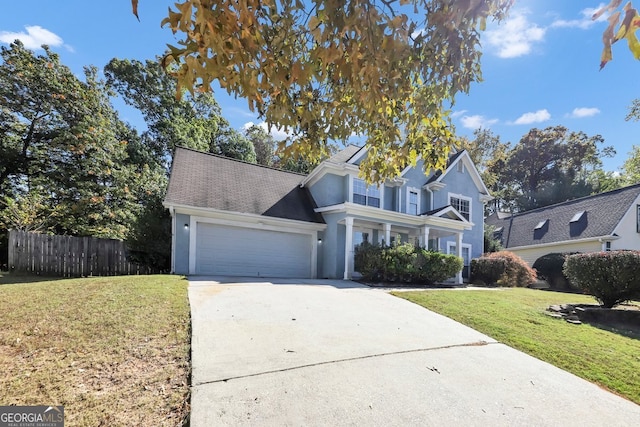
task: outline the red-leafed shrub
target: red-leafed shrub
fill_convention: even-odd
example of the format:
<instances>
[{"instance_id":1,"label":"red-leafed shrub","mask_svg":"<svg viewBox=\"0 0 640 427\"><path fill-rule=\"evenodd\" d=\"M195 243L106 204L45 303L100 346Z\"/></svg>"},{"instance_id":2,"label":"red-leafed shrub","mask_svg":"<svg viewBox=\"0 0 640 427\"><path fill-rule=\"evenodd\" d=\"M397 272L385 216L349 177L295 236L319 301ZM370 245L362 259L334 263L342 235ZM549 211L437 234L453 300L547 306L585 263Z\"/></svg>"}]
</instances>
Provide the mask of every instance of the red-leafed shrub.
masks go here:
<instances>
[{"instance_id":1,"label":"red-leafed shrub","mask_svg":"<svg viewBox=\"0 0 640 427\"><path fill-rule=\"evenodd\" d=\"M534 270L530 267L520 257L513 253L508 251L501 251L483 255L483 256L477 259L472 260L471 265L471 279L472 283L477 283L481 282L488 285L493 285L513 287L525 287L536 281L536 275Z\"/></svg>"}]
</instances>

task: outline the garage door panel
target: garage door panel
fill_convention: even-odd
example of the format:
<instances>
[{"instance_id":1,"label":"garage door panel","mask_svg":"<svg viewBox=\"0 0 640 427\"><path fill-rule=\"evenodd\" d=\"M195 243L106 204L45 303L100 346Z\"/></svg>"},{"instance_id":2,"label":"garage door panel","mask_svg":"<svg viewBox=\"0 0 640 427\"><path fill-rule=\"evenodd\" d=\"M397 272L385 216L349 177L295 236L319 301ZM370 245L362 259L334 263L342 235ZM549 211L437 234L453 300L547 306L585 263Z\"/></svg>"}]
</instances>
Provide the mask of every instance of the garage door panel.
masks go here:
<instances>
[{"instance_id":1,"label":"garage door panel","mask_svg":"<svg viewBox=\"0 0 640 427\"><path fill-rule=\"evenodd\" d=\"M296 277L300 278L311 277L311 235L305 234L252 229L199 223L197 228L196 247L196 273L201 274L209 274L239 276L272 277Z\"/></svg>"}]
</instances>

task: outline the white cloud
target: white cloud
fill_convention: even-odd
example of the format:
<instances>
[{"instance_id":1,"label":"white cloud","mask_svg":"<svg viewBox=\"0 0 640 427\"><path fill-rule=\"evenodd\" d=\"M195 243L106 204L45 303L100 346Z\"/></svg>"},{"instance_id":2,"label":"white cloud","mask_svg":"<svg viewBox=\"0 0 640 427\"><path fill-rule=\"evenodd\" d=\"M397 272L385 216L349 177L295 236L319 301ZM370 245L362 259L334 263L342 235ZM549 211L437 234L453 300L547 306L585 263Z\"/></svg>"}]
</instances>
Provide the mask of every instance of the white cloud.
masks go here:
<instances>
[{"instance_id":1,"label":"white cloud","mask_svg":"<svg viewBox=\"0 0 640 427\"><path fill-rule=\"evenodd\" d=\"M588 29L592 27L595 23L599 22L606 21L610 13L608 12L600 16L595 20L591 19L594 13L606 6L601 2L597 7L591 8L585 8L580 12L581 16L579 19L567 20L559 19L553 22L551 26L555 28L571 28Z\"/></svg>"},{"instance_id":2,"label":"white cloud","mask_svg":"<svg viewBox=\"0 0 640 427\"><path fill-rule=\"evenodd\" d=\"M451 113L451 118L455 118L459 117L463 115L468 111L466 110L460 110Z\"/></svg>"},{"instance_id":3,"label":"white cloud","mask_svg":"<svg viewBox=\"0 0 640 427\"><path fill-rule=\"evenodd\" d=\"M280 141L292 136L294 135L291 131L287 132L282 129L276 129L275 126L272 126L270 131L266 122L255 123L253 122L247 122L241 127L245 130L253 126L258 126L262 128L273 137L276 141Z\"/></svg>"},{"instance_id":4,"label":"white cloud","mask_svg":"<svg viewBox=\"0 0 640 427\"><path fill-rule=\"evenodd\" d=\"M25 26L26 32L10 32L4 31L0 32L0 42L8 44L12 43L17 39L21 41L27 49L39 50L43 44L52 47L64 46L73 53L73 48L65 45L62 38L56 34L46 29L39 26Z\"/></svg>"},{"instance_id":5,"label":"white cloud","mask_svg":"<svg viewBox=\"0 0 640 427\"><path fill-rule=\"evenodd\" d=\"M492 125L498 122L498 119L488 119L481 115L474 115L470 116L463 116L460 120L463 126L463 127L471 129L488 128Z\"/></svg>"},{"instance_id":6,"label":"white cloud","mask_svg":"<svg viewBox=\"0 0 640 427\"><path fill-rule=\"evenodd\" d=\"M538 26L534 23L530 23L527 18L526 13L522 11L512 12L510 17L504 21L495 29L486 31L488 45L497 49L497 55L502 58L512 58L526 55L530 53L534 44L544 40L546 29Z\"/></svg>"},{"instance_id":7,"label":"white cloud","mask_svg":"<svg viewBox=\"0 0 640 427\"><path fill-rule=\"evenodd\" d=\"M572 118L580 118L591 117L600 113L600 110L597 108L579 107L581 108L575 108L572 112L570 116Z\"/></svg>"},{"instance_id":8,"label":"white cloud","mask_svg":"<svg viewBox=\"0 0 640 427\"><path fill-rule=\"evenodd\" d=\"M519 125L522 124L530 124L543 122L549 120L551 117L550 113L546 109L542 109L535 112L529 112L524 114L517 119L514 123Z\"/></svg>"}]
</instances>

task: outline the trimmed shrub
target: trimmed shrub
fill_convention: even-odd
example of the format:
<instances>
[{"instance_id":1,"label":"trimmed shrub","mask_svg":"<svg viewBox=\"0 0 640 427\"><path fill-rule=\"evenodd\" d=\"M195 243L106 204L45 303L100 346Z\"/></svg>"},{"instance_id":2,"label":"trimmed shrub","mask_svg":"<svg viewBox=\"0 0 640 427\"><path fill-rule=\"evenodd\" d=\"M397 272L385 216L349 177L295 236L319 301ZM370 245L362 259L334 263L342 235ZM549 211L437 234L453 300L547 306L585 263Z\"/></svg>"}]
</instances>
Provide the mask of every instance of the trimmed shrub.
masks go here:
<instances>
[{"instance_id":1,"label":"trimmed shrub","mask_svg":"<svg viewBox=\"0 0 640 427\"><path fill-rule=\"evenodd\" d=\"M506 269L506 263L504 259L489 258L487 255L479 258L471 260L471 282L477 284L495 285L503 274Z\"/></svg>"},{"instance_id":2,"label":"trimmed shrub","mask_svg":"<svg viewBox=\"0 0 640 427\"><path fill-rule=\"evenodd\" d=\"M569 253L550 253L542 256L535 261L532 267L536 272L539 279L547 281L552 289L561 290L574 289L570 282L563 272L563 268L565 261L568 256L576 254L576 252Z\"/></svg>"},{"instance_id":3,"label":"trimmed shrub","mask_svg":"<svg viewBox=\"0 0 640 427\"><path fill-rule=\"evenodd\" d=\"M355 270L361 273L364 280L375 282L383 281L428 284L443 281L456 275L463 267L462 259L453 255L448 255L437 252L429 251L409 243L386 246L373 245L366 242L356 247L354 258Z\"/></svg>"},{"instance_id":4,"label":"trimmed shrub","mask_svg":"<svg viewBox=\"0 0 640 427\"><path fill-rule=\"evenodd\" d=\"M483 283L489 285L493 285L513 287L527 287L536 280L536 276L535 271L524 262L520 257L509 251L494 252L496 253L485 254L480 258L472 260L471 267L471 279L472 283Z\"/></svg>"},{"instance_id":5,"label":"trimmed shrub","mask_svg":"<svg viewBox=\"0 0 640 427\"><path fill-rule=\"evenodd\" d=\"M564 272L571 282L596 298L601 305L606 308L611 308L626 301L636 298L640 298L640 251L609 251L571 255L565 260Z\"/></svg>"},{"instance_id":6,"label":"trimmed shrub","mask_svg":"<svg viewBox=\"0 0 640 427\"><path fill-rule=\"evenodd\" d=\"M412 282L415 270L415 264L417 256L416 246L408 243L403 244L396 244L383 248L382 257L384 276L384 280L392 282L396 281L407 282Z\"/></svg>"},{"instance_id":7,"label":"trimmed shrub","mask_svg":"<svg viewBox=\"0 0 640 427\"><path fill-rule=\"evenodd\" d=\"M443 254L439 252L418 248L415 264L415 280L420 283L432 284L437 282L441 282L456 275L463 267L463 259L453 255Z\"/></svg>"},{"instance_id":8,"label":"trimmed shrub","mask_svg":"<svg viewBox=\"0 0 640 427\"><path fill-rule=\"evenodd\" d=\"M355 247L354 262L355 270L361 273L364 280L375 282L381 281L383 276L382 256L382 247L378 245L374 245L364 241L363 243Z\"/></svg>"}]
</instances>

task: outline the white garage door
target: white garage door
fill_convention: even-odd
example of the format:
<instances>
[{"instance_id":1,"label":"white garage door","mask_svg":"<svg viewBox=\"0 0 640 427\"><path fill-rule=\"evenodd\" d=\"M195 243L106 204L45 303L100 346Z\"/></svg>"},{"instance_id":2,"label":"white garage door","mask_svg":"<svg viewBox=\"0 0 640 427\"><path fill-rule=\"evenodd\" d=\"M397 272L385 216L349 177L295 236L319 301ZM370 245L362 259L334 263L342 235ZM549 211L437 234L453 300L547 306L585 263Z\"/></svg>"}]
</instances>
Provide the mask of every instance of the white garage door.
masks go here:
<instances>
[{"instance_id":1,"label":"white garage door","mask_svg":"<svg viewBox=\"0 0 640 427\"><path fill-rule=\"evenodd\" d=\"M274 277L307 278L311 277L311 236L307 234L290 233L233 227L202 223L198 223L196 239L196 274L203 274L258 277Z\"/></svg>"}]
</instances>

